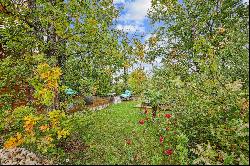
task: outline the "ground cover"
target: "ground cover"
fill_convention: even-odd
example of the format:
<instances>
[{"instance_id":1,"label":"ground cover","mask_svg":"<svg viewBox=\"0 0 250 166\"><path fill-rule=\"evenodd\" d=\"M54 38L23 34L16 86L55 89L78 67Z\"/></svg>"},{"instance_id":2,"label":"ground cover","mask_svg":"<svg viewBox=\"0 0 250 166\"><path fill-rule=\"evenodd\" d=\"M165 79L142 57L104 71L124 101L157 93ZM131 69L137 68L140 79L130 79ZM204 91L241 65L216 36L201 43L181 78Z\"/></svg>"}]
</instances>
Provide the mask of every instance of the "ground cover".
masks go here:
<instances>
[{"instance_id":1,"label":"ground cover","mask_svg":"<svg viewBox=\"0 0 250 166\"><path fill-rule=\"evenodd\" d=\"M133 107L139 102L133 101L128 102L123 102L119 104L110 106L106 109L95 112L82 117L81 121L75 129L79 134L77 137L85 144L86 148L82 152L69 153L63 158L62 162L65 163L80 164L161 164L162 154L161 149L159 146L159 140L156 134L156 129L152 127L145 128L144 123L143 125L139 123L142 116L143 112L138 109Z\"/></svg>"}]
</instances>

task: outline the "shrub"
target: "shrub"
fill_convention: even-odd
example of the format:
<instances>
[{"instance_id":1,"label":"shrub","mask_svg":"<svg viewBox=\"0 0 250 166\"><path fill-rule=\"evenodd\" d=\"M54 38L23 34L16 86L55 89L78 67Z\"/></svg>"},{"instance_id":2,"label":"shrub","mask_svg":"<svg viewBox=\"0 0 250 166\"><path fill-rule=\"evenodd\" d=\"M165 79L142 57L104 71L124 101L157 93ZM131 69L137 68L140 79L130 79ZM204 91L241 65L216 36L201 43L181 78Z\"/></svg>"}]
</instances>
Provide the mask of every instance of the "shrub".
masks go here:
<instances>
[{"instance_id":1,"label":"shrub","mask_svg":"<svg viewBox=\"0 0 250 166\"><path fill-rule=\"evenodd\" d=\"M33 108L26 106L16 108L12 111L6 111L4 115L2 131L7 132L3 137L5 141L4 144L4 148L12 148L20 146L28 146L38 150L43 153L50 152L56 152L56 146L60 140L65 139L70 134L69 119L68 121L64 112L59 110L54 110L45 114L37 114Z\"/></svg>"},{"instance_id":2,"label":"shrub","mask_svg":"<svg viewBox=\"0 0 250 166\"><path fill-rule=\"evenodd\" d=\"M22 106L16 108L13 110L7 110L2 113L1 120L1 132L3 133L2 138L4 141L4 148L12 148L20 146L27 146L43 153L51 152L52 154L58 151L57 144L58 146L59 141L63 140L70 135L70 129L71 131L70 122L65 115L64 111L54 109L50 111L46 110L40 115L37 110L31 106ZM35 88L36 102L50 106L54 103L55 94L58 90L58 81L61 74L60 68L55 67L51 68L47 63L39 64L35 72L35 76L31 81ZM44 91L49 93L43 93Z\"/></svg>"}]
</instances>

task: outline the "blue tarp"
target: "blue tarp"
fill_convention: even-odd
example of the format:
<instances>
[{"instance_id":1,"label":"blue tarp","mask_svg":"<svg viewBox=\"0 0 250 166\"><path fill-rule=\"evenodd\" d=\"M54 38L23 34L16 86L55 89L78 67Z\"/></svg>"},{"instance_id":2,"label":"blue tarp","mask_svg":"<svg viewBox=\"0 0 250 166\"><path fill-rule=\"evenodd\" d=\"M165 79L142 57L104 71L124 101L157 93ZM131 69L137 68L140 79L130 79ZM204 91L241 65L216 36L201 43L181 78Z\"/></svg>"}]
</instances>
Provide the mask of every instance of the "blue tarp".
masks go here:
<instances>
[{"instance_id":1,"label":"blue tarp","mask_svg":"<svg viewBox=\"0 0 250 166\"><path fill-rule=\"evenodd\" d=\"M126 90L124 94L121 94L121 97L126 98L130 97L132 93L130 92L132 91Z\"/></svg>"},{"instance_id":2,"label":"blue tarp","mask_svg":"<svg viewBox=\"0 0 250 166\"><path fill-rule=\"evenodd\" d=\"M73 95L78 93L78 92L70 88L67 88L65 91L66 94L69 95Z\"/></svg>"}]
</instances>

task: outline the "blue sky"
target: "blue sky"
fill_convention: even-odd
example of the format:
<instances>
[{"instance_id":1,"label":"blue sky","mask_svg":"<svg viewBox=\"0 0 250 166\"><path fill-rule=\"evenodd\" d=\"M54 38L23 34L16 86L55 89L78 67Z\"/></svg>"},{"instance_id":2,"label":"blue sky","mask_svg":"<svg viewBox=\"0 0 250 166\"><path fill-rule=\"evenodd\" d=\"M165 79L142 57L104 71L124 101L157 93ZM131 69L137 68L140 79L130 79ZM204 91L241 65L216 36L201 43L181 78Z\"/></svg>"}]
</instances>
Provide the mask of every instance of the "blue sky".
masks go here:
<instances>
[{"instance_id":1,"label":"blue sky","mask_svg":"<svg viewBox=\"0 0 250 166\"><path fill-rule=\"evenodd\" d=\"M130 34L136 33L140 34L144 34L147 35L146 38L149 37L150 32L153 30L149 23L149 19L146 17L148 9L150 8L151 4L151 0L114 0L114 4L118 7L123 6L124 8L121 12L121 14L117 21L118 21L118 24L116 26L117 29L122 30L129 33Z\"/></svg>"}]
</instances>

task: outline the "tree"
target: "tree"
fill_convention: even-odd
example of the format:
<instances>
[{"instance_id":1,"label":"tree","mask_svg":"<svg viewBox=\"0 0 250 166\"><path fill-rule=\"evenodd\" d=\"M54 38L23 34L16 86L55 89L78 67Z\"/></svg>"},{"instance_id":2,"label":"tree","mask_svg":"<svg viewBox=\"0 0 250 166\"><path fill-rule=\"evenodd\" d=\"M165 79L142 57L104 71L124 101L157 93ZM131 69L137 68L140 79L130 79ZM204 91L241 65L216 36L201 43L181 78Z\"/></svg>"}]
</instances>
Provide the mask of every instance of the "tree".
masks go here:
<instances>
[{"instance_id":1,"label":"tree","mask_svg":"<svg viewBox=\"0 0 250 166\"><path fill-rule=\"evenodd\" d=\"M247 75L248 63L246 63L248 50L248 38L249 34L248 29L248 7L240 1L228 1L228 2L216 0L210 1L197 1L178 3L180 2L174 0L172 1L152 1L153 7L149 14L153 22L161 21L163 25L157 29L156 35L158 40L162 44L161 51L157 51L159 56L163 55L167 63L171 63L172 60L178 60L179 62L184 64L190 61L187 65L190 67L195 66L197 70L202 69L204 65L210 65L213 71L215 68L221 66L223 74L231 75L233 74L234 79L243 77L248 78ZM219 54L215 58L213 54ZM241 58L236 58L236 54ZM249 83L248 79L246 79L246 83ZM238 41L239 37L243 40ZM205 64L206 60L210 61ZM242 58L245 63L242 63ZM242 73L239 75L235 73ZM240 56L238 52L241 52Z\"/></svg>"},{"instance_id":2,"label":"tree","mask_svg":"<svg viewBox=\"0 0 250 166\"><path fill-rule=\"evenodd\" d=\"M90 89L94 86L105 86L110 84L112 74L118 70L120 61L117 55L119 55L118 39L118 35L112 28L114 18L118 17L118 11L113 5L112 0L102 1L70 1L54 0L46 1L42 0L36 1L32 0L26 1L15 2L8 0L0 0L1 8L0 18L4 28L1 28L1 46L8 55L12 57L14 61L18 61L27 55L34 55L38 52L44 54L48 62L53 66L59 66L62 70L61 85L76 86L81 85L78 89L84 93L91 93ZM72 68L67 70L66 65L70 64Z\"/></svg>"},{"instance_id":3,"label":"tree","mask_svg":"<svg viewBox=\"0 0 250 166\"><path fill-rule=\"evenodd\" d=\"M134 94L138 94L138 95L143 91L147 77L145 72L143 71L145 70L138 68L140 69L136 69L129 74L128 83L130 88L133 92Z\"/></svg>"},{"instance_id":4,"label":"tree","mask_svg":"<svg viewBox=\"0 0 250 166\"><path fill-rule=\"evenodd\" d=\"M246 146L236 150L232 148L235 139L240 144L246 145L248 132L243 131L241 127L245 124L249 123L248 116L243 105L247 105L249 85L249 65L248 61L249 55L248 51L249 35L249 15L248 5L244 4L240 1L230 0L226 1L216 0L207 1L203 0L178 2L177 0L153 0L151 9L149 13L152 23L156 23L160 22L160 26L156 29L155 34L157 42L147 53L150 60L157 58L162 56L164 65L161 69L155 70L146 97L149 98L153 96L152 100L155 104L164 103L169 105L172 111L178 118L178 127L181 132L188 136L189 140L189 149L195 148L195 145L198 144L205 149L208 140L216 150L229 155L238 154L233 156L232 163L237 163L241 155L246 157L248 151ZM213 156L209 156L210 161L215 163L219 162ZM238 136L235 130L241 130L243 135ZM194 152L201 158L205 155L204 154ZM231 130L228 137L227 129ZM226 163L226 157L222 159Z\"/></svg>"}]
</instances>

